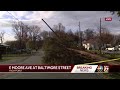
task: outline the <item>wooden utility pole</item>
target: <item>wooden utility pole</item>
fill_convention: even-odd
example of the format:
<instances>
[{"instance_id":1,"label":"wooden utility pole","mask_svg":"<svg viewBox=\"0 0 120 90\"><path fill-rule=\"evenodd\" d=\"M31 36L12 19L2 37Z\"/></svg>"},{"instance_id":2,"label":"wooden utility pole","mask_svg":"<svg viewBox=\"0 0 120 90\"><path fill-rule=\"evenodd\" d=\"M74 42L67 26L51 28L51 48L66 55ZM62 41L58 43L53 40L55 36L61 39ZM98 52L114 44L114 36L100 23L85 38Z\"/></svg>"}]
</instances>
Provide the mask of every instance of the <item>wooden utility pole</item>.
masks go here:
<instances>
[{"instance_id":1,"label":"wooden utility pole","mask_svg":"<svg viewBox=\"0 0 120 90\"><path fill-rule=\"evenodd\" d=\"M78 27L79 25L79 34L80 42L80 46L82 46L82 34L80 26L80 21Z\"/></svg>"},{"instance_id":2,"label":"wooden utility pole","mask_svg":"<svg viewBox=\"0 0 120 90\"><path fill-rule=\"evenodd\" d=\"M60 24L58 25L59 27L59 32L60 30Z\"/></svg>"},{"instance_id":3,"label":"wooden utility pole","mask_svg":"<svg viewBox=\"0 0 120 90\"><path fill-rule=\"evenodd\" d=\"M3 40L5 32L1 32L0 34L0 38L1 44L3 44Z\"/></svg>"},{"instance_id":4,"label":"wooden utility pole","mask_svg":"<svg viewBox=\"0 0 120 90\"><path fill-rule=\"evenodd\" d=\"M100 55L101 53L102 46L101 35L101 17L100 19Z\"/></svg>"}]
</instances>

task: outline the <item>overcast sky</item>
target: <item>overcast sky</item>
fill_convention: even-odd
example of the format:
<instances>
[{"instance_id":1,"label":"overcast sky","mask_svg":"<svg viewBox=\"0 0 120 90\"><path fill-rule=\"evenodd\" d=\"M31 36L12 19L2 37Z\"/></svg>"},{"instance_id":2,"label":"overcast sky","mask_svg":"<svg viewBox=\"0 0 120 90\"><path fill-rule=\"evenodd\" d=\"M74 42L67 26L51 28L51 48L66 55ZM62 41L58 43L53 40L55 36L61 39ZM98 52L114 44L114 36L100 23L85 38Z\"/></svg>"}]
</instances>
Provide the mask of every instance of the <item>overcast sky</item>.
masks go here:
<instances>
[{"instance_id":1,"label":"overcast sky","mask_svg":"<svg viewBox=\"0 0 120 90\"><path fill-rule=\"evenodd\" d=\"M44 23L44 22L40 20L43 19L52 27L57 24L60 23L62 23L66 28L66 30L72 29L70 30L74 31L78 30L79 27L78 26L80 20L81 24L81 30L83 31L87 29L87 28L96 29L99 25L100 18L102 18L102 26L103 26L109 29L112 33L116 34L120 34L120 18L116 15L117 14L113 15L108 11L109 12L105 11L8 11L12 14L11 16L8 12L4 11L0 11L0 32L3 31L5 32L4 41L4 42L10 40L15 40L14 37L14 32L12 31L11 22L12 21L18 21L14 19L12 15L14 15L14 16L20 20L21 20L25 23L38 25L43 29L41 30L45 30L49 31L50 30ZM112 21L105 21L104 17L112 17Z\"/></svg>"}]
</instances>

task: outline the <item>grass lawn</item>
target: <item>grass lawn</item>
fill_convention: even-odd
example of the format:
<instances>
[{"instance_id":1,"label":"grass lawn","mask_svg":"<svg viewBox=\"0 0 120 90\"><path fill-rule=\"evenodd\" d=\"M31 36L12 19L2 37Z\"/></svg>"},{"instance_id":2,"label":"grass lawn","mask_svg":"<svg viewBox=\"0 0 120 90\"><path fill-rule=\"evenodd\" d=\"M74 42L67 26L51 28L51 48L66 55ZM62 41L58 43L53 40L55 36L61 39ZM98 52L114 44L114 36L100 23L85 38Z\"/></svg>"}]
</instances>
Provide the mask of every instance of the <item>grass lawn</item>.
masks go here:
<instances>
[{"instance_id":1,"label":"grass lawn","mask_svg":"<svg viewBox=\"0 0 120 90\"><path fill-rule=\"evenodd\" d=\"M11 60L21 58L19 57L3 57L2 61Z\"/></svg>"},{"instance_id":2,"label":"grass lawn","mask_svg":"<svg viewBox=\"0 0 120 90\"><path fill-rule=\"evenodd\" d=\"M15 60L23 57L30 56L30 54L9 54L5 55L2 55L2 60L0 60L0 62L10 60Z\"/></svg>"},{"instance_id":3,"label":"grass lawn","mask_svg":"<svg viewBox=\"0 0 120 90\"><path fill-rule=\"evenodd\" d=\"M92 53L93 54L97 54L103 57L110 59L113 59L120 58L120 54L113 54L115 53L109 54L105 54L105 53L101 55L100 55L100 51L96 50L88 50L90 51L86 51Z\"/></svg>"},{"instance_id":4,"label":"grass lawn","mask_svg":"<svg viewBox=\"0 0 120 90\"><path fill-rule=\"evenodd\" d=\"M89 52L93 54L100 54L100 51L98 50L87 50L87 52Z\"/></svg>"},{"instance_id":5,"label":"grass lawn","mask_svg":"<svg viewBox=\"0 0 120 90\"><path fill-rule=\"evenodd\" d=\"M25 56L29 56L31 54L6 54L2 56L5 57L20 57Z\"/></svg>"},{"instance_id":6,"label":"grass lawn","mask_svg":"<svg viewBox=\"0 0 120 90\"><path fill-rule=\"evenodd\" d=\"M20 58L22 57L3 57L1 61L0 59L0 62L2 62L10 60L15 60Z\"/></svg>"},{"instance_id":7,"label":"grass lawn","mask_svg":"<svg viewBox=\"0 0 120 90\"><path fill-rule=\"evenodd\" d=\"M104 54L101 56L108 58L109 59L113 59L120 58L120 54Z\"/></svg>"},{"instance_id":8,"label":"grass lawn","mask_svg":"<svg viewBox=\"0 0 120 90\"><path fill-rule=\"evenodd\" d=\"M115 72L117 73L107 73L103 74L106 80L107 79L120 79L120 72Z\"/></svg>"}]
</instances>

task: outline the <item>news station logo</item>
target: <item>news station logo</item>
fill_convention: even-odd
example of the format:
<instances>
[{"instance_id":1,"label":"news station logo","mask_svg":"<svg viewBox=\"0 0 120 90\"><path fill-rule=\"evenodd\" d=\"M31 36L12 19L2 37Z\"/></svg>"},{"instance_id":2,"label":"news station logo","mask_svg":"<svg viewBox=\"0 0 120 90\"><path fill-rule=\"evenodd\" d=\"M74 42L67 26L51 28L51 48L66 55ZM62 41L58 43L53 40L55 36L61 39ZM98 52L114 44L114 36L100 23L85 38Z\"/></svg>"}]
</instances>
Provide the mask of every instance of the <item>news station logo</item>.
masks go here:
<instances>
[{"instance_id":1,"label":"news station logo","mask_svg":"<svg viewBox=\"0 0 120 90\"><path fill-rule=\"evenodd\" d=\"M104 72L108 73L109 71L109 66L104 66Z\"/></svg>"},{"instance_id":2,"label":"news station logo","mask_svg":"<svg viewBox=\"0 0 120 90\"><path fill-rule=\"evenodd\" d=\"M103 72L103 66L102 65L98 65L97 70L97 72Z\"/></svg>"},{"instance_id":3,"label":"news station logo","mask_svg":"<svg viewBox=\"0 0 120 90\"><path fill-rule=\"evenodd\" d=\"M106 16L105 21L112 21L112 17L107 17Z\"/></svg>"}]
</instances>

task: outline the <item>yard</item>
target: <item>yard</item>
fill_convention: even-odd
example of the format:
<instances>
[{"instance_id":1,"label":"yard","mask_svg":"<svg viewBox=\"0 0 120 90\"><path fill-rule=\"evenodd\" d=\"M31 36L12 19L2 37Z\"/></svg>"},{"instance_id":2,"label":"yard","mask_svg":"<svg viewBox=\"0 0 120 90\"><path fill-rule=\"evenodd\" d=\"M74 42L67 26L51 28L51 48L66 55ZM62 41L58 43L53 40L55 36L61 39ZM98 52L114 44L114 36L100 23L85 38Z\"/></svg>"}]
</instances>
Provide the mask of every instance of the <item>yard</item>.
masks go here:
<instances>
[{"instance_id":1,"label":"yard","mask_svg":"<svg viewBox=\"0 0 120 90\"><path fill-rule=\"evenodd\" d=\"M110 51L112 52L108 51L110 52L104 51L103 50L101 55L100 52L99 50L90 50L86 52L91 52L89 53L100 55L103 57L110 59L120 58L120 51L116 52L114 52Z\"/></svg>"},{"instance_id":2,"label":"yard","mask_svg":"<svg viewBox=\"0 0 120 90\"><path fill-rule=\"evenodd\" d=\"M114 73L103 73L103 74L106 80L107 79L120 79L120 73L118 72Z\"/></svg>"},{"instance_id":3,"label":"yard","mask_svg":"<svg viewBox=\"0 0 120 90\"><path fill-rule=\"evenodd\" d=\"M21 59L19 58L30 56L30 54L6 54L2 55L2 60L0 60L0 62L7 61L8 60L12 60Z\"/></svg>"}]
</instances>

